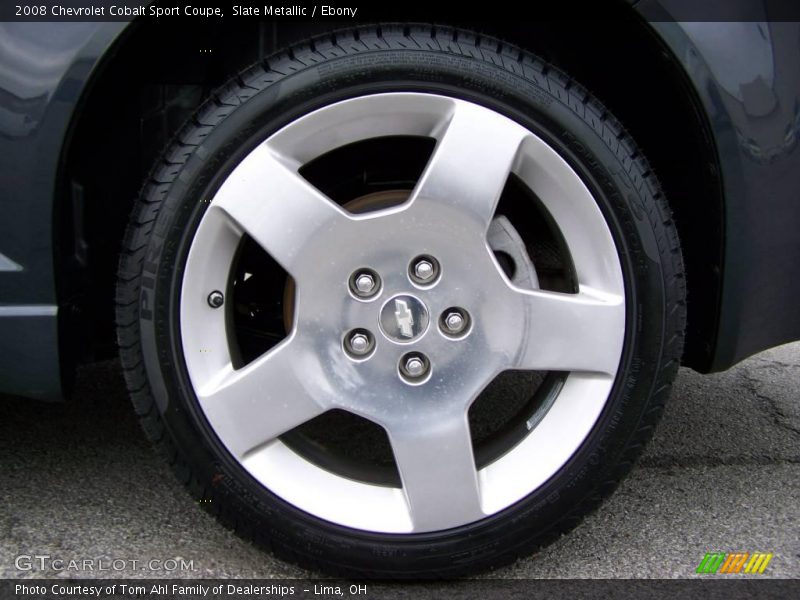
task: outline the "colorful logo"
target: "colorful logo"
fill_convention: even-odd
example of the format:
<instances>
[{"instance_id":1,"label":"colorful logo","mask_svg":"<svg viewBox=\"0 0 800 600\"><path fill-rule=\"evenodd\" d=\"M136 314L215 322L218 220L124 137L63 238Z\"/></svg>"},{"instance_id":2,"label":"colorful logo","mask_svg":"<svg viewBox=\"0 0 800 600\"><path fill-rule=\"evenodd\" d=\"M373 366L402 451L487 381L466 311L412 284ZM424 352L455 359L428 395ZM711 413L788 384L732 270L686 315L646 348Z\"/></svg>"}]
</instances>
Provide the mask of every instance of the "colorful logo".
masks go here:
<instances>
[{"instance_id":1,"label":"colorful logo","mask_svg":"<svg viewBox=\"0 0 800 600\"><path fill-rule=\"evenodd\" d=\"M773 553L726 553L718 552L716 553L706 553L704 557L696 569L696 573L705 574L732 574L736 573L757 574L763 574L773 556Z\"/></svg>"}]
</instances>

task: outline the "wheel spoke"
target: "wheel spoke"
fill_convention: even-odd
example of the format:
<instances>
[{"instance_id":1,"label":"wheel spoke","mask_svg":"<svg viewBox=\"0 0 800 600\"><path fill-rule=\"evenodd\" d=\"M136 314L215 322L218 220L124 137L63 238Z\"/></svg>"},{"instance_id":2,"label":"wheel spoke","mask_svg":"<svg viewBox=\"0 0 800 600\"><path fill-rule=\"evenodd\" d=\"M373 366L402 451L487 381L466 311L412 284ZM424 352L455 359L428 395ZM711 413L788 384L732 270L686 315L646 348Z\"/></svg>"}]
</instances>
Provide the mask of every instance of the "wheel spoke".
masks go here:
<instances>
[{"instance_id":1,"label":"wheel spoke","mask_svg":"<svg viewBox=\"0 0 800 600\"><path fill-rule=\"evenodd\" d=\"M305 389L302 373L298 372L297 355L292 349L293 341L289 341L271 351L239 370L227 369L198 390L198 398L205 413L220 438L224 440L230 451L240 458L250 451L324 412L324 408L315 400L311 390Z\"/></svg>"},{"instance_id":2,"label":"wheel spoke","mask_svg":"<svg viewBox=\"0 0 800 600\"><path fill-rule=\"evenodd\" d=\"M522 327L524 334L514 367L535 370L580 371L601 373L612 375L616 372L618 365L625 323L624 300L618 295L602 293L582 287L580 293L576 294L537 291L513 292L523 296L524 323Z\"/></svg>"},{"instance_id":3,"label":"wheel spoke","mask_svg":"<svg viewBox=\"0 0 800 600\"><path fill-rule=\"evenodd\" d=\"M223 210L240 228L246 232L289 272L298 256L323 228L328 228L347 217L334 203L299 175L297 163L278 154L265 143L258 147L240 163L227 179L216 195L212 206Z\"/></svg>"},{"instance_id":4,"label":"wheel spoke","mask_svg":"<svg viewBox=\"0 0 800 600\"><path fill-rule=\"evenodd\" d=\"M415 530L422 531L442 529L477 520L484 516L480 503L480 496L468 422L463 412L455 415L419 420L401 431L389 431L390 438L406 496Z\"/></svg>"},{"instance_id":5,"label":"wheel spoke","mask_svg":"<svg viewBox=\"0 0 800 600\"><path fill-rule=\"evenodd\" d=\"M429 213L429 217L443 223L452 223L453 218L466 216L485 233L495 212L496 206L517 155L520 144L529 133L521 126L500 115L471 104L459 103L454 106L451 118L440 135L436 149L412 196L415 205Z\"/></svg>"}]
</instances>

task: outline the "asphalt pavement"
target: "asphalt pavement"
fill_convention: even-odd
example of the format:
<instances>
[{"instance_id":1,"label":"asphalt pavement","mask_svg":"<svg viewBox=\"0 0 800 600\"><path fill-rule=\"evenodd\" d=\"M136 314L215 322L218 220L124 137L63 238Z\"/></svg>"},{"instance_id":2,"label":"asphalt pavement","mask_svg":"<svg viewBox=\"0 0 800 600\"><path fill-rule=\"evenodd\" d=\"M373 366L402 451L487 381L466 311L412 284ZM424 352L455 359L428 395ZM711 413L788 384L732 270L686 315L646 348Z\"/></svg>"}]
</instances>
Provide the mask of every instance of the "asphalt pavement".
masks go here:
<instances>
[{"instance_id":1,"label":"asphalt pavement","mask_svg":"<svg viewBox=\"0 0 800 600\"><path fill-rule=\"evenodd\" d=\"M575 530L541 552L485 576L507 578L690 578L706 552L770 552L775 555L763 576L800 579L800 344L792 344L757 355L727 372L706 377L682 368L668 408L644 456L612 498ZM0 578L75 576L124 577L285 578L311 575L270 556L223 528L189 496L145 440L130 407L117 363L107 362L81 368L74 399L68 404L45 404L0 396ZM58 570L72 560L93 560L94 571Z\"/></svg>"}]
</instances>

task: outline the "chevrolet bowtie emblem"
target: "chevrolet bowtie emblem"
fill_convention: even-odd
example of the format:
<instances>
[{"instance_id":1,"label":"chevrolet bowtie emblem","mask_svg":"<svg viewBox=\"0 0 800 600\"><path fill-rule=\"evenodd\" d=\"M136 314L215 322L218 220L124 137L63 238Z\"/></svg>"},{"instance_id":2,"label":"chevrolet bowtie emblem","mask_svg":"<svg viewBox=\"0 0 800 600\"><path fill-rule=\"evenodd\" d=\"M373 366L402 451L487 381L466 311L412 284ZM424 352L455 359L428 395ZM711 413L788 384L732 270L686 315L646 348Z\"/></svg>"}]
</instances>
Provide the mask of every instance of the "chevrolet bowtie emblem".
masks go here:
<instances>
[{"instance_id":1,"label":"chevrolet bowtie emblem","mask_svg":"<svg viewBox=\"0 0 800 600\"><path fill-rule=\"evenodd\" d=\"M385 302L381 308L379 319L382 331L388 338L398 343L407 343L420 337L426 330L429 324L429 314L426 305L419 299L409 294L398 294Z\"/></svg>"},{"instance_id":2,"label":"chevrolet bowtie emblem","mask_svg":"<svg viewBox=\"0 0 800 600\"><path fill-rule=\"evenodd\" d=\"M395 315L397 323L401 336L408 338L413 337L414 333L413 329L414 321L413 315L405 300L395 299Z\"/></svg>"}]
</instances>

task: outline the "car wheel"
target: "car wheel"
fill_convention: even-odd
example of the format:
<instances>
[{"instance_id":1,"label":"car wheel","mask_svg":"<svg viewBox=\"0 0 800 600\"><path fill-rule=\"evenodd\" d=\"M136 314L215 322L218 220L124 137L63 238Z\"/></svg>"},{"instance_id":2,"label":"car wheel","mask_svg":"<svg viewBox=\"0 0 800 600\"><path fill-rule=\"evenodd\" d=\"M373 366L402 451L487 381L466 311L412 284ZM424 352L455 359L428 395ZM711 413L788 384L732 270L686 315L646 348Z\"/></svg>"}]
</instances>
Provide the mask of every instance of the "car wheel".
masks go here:
<instances>
[{"instance_id":1,"label":"car wheel","mask_svg":"<svg viewBox=\"0 0 800 600\"><path fill-rule=\"evenodd\" d=\"M331 573L380 577L454 576L507 563L540 547L571 528L617 486L652 432L680 363L685 315L683 268L676 230L653 174L626 131L584 88L538 58L496 40L449 28L363 28L314 39L242 72L209 98L156 164L131 219L121 256L117 295L118 338L127 382L145 430L199 501L228 525L292 562Z\"/></svg>"}]
</instances>

